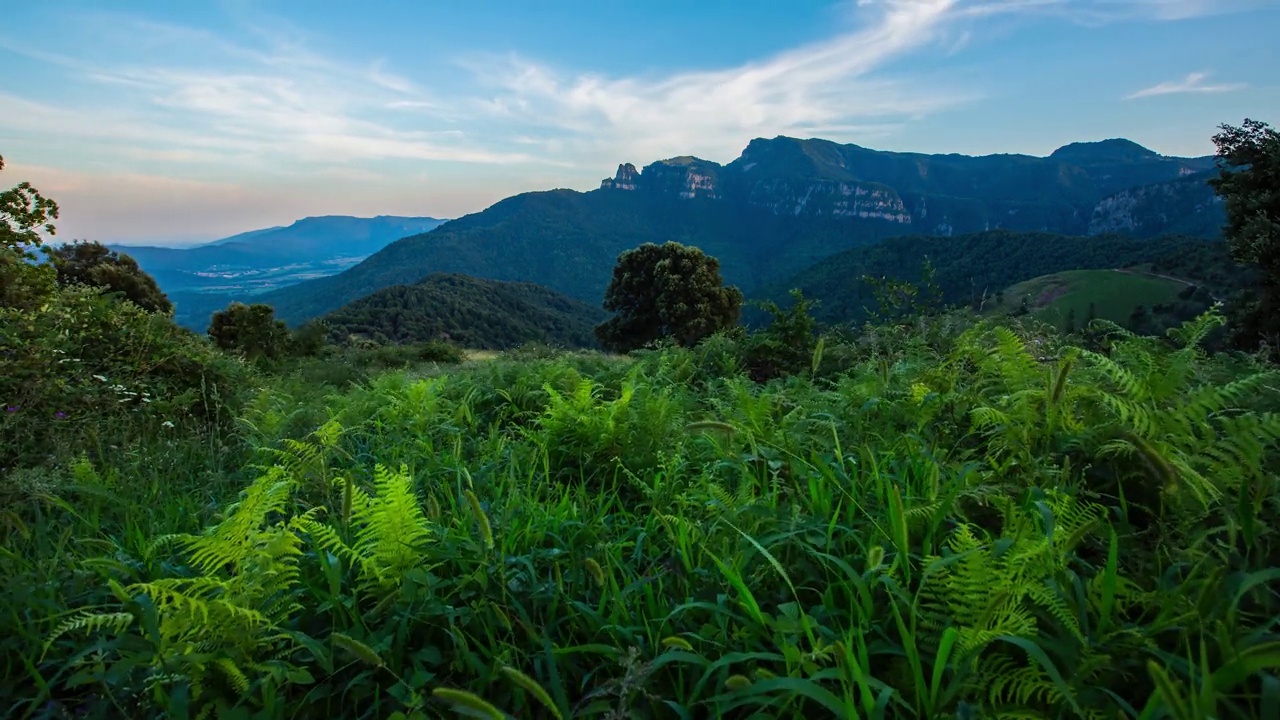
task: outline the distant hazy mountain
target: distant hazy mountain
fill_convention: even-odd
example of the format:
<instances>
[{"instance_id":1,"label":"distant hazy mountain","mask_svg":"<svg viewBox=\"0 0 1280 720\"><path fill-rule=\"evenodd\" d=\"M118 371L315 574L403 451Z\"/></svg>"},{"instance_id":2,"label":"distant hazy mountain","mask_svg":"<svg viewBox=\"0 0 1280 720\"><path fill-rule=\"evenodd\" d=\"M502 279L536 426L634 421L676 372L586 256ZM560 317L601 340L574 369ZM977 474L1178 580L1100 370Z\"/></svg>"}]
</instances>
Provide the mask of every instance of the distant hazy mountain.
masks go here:
<instances>
[{"instance_id":1,"label":"distant hazy mountain","mask_svg":"<svg viewBox=\"0 0 1280 720\"><path fill-rule=\"evenodd\" d=\"M998 229L1076 235L1115 230L1095 222L1103 204L1128 191L1147 198L1134 204L1117 231L1130 236L1147 236L1180 226L1174 218L1153 222L1143 212L1175 213L1140 189L1182 179L1194 191L1215 162L1213 157L1166 157L1124 139L1070 144L1045 157L1018 155L965 156L886 152L825 141L779 137L753 140L738 159L726 165L686 156L653 163L640 170L626 163L597 190L584 193L566 190L528 193L508 198L481 212L451 221L432 232L399 240L344 272L262 295L290 323L317 316L386 286L413 282L433 272L459 273L495 279L533 282L592 304L599 304L618 253L645 242L673 240L697 246L720 259L725 280L748 291L785 278L833 254L893 236L918 235L950 236ZM1212 235L1212 222L1199 222Z\"/></svg>"},{"instance_id":2,"label":"distant hazy mountain","mask_svg":"<svg viewBox=\"0 0 1280 720\"><path fill-rule=\"evenodd\" d=\"M280 287L312 278L334 274L376 252L397 239L429 231L445 221L439 219L384 216L361 218L345 216L307 217L288 226L255 230L194 247L178 248L143 246L111 246L116 250L134 257L143 269L155 277L165 292L199 291L253 292Z\"/></svg>"}]
</instances>

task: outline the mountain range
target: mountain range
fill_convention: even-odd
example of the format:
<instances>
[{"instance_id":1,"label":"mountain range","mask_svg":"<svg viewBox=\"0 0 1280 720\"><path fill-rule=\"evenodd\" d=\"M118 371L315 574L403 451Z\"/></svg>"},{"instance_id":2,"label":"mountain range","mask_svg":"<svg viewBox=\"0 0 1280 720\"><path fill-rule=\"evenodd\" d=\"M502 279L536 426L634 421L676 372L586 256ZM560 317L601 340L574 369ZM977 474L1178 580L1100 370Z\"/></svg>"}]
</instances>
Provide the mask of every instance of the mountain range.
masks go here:
<instances>
[{"instance_id":1,"label":"mountain range","mask_svg":"<svg viewBox=\"0 0 1280 720\"><path fill-rule=\"evenodd\" d=\"M381 249L395 240L431 230L445 221L436 218L383 216L364 218L345 216L323 216L300 219L290 225L254 230L193 247L109 246L114 250L128 254L168 292L194 291L224 293L253 293L340 272Z\"/></svg>"},{"instance_id":2,"label":"mountain range","mask_svg":"<svg viewBox=\"0 0 1280 720\"><path fill-rule=\"evenodd\" d=\"M395 241L343 272L265 293L254 299L273 305L281 318L293 324L324 314L381 288L414 283L433 272L457 273L499 280L532 282L598 307L618 254L641 243L674 240L699 247L718 258L726 281L752 293L799 273L830 256L894 236L955 236L998 229L1076 236L1113 234L1144 238L1174 232L1213 237L1222 223L1222 208L1205 182L1215 169L1215 157L1166 157L1125 139L1070 144L1045 157L1008 154L981 156L889 152L815 139L777 138L752 140L738 159L724 165L687 155L652 163L640 169L625 162L594 191L553 190L520 194L426 232Z\"/></svg>"}]
</instances>

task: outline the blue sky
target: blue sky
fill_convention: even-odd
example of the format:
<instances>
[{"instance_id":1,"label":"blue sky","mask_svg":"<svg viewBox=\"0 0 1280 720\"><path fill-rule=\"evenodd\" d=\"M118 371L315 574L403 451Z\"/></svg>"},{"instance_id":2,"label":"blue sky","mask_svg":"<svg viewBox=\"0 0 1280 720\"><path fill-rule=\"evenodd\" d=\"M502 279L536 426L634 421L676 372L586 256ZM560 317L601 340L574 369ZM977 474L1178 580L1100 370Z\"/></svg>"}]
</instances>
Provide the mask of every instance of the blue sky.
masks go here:
<instances>
[{"instance_id":1,"label":"blue sky","mask_svg":"<svg viewBox=\"0 0 1280 720\"><path fill-rule=\"evenodd\" d=\"M220 2L43 0L8 7L0 34L0 151L7 163L0 186L28 179L64 207L58 237L152 242L208 239L317 214L460 216L519 192L557 187L592 189L621 162L645 163L685 153L727 163L754 137L820 137L882 149L975 154L1015 152L1043 155L1070 141L1127 137L1166 154L1210 154L1216 125L1250 117L1275 123L1280 106L1278 0L881 0L806 1L438 0L227 0Z\"/></svg>"}]
</instances>

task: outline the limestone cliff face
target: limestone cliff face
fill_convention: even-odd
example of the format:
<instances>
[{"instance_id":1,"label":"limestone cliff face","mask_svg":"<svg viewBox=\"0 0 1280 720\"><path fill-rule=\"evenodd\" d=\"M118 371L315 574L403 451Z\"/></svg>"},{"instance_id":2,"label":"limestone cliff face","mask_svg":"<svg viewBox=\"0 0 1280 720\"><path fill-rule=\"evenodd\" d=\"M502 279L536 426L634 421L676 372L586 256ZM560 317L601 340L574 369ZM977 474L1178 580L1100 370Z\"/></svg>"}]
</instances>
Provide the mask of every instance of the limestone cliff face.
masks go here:
<instances>
[{"instance_id":1,"label":"limestone cliff face","mask_svg":"<svg viewBox=\"0 0 1280 720\"><path fill-rule=\"evenodd\" d=\"M685 156L657 162L645 167L642 173L644 187L650 191L683 199L702 198L719 199L723 197L719 180L720 172L724 169L719 164L693 157Z\"/></svg>"},{"instance_id":2,"label":"limestone cliff face","mask_svg":"<svg viewBox=\"0 0 1280 720\"><path fill-rule=\"evenodd\" d=\"M614 178L607 178L602 181L601 185L601 189L636 190L638 181L640 174L632 163L628 163L618 165L617 173Z\"/></svg>"},{"instance_id":3,"label":"limestone cliff face","mask_svg":"<svg viewBox=\"0 0 1280 720\"><path fill-rule=\"evenodd\" d=\"M1217 234L1225 220L1222 200L1206 183L1209 173L1193 173L1174 180L1123 191L1105 198L1094 207L1088 229L1090 235L1110 233L1136 234L1183 233L1200 235Z\"/></svg>"},{"instance_id":4,"label":"limestone cliff face","mask_svg":"<svg viewBox=\"0 0 1280 720\"><path fill-rule=\"evenodd\" d=\"M891 188L873 183L834 181L795 181L772 179L750 185L745 200L751 204L768 208L776 215L795 215L847 217L865 219L878 219L901 224L911 224L913 219L901 197Z\"/></svg>"},{"instance_id":5,"label":"limestone cliff face","mask_svg":"<svg viewBox=\"0 0 1280 720\"><path fill-rule=\"evenodd\" d=\"M774 216L841 218L900 226L903 232L949 235L1000 228L1077 234L1106 232L1216 234L1213 226L1222 209L1206 189L1204 173L1214 166L1212 158L1168 158L1126 140L1071 144L1047 158L1019 155L966 156L887 152L823 141L780 137L753 139L739 157L725 166L688 155L648 164L641 171L630 163L619 165L616 175L600 183L603 190L634 191L677 200L712 199L769 211Z\"/></svg>"}]
</instances>

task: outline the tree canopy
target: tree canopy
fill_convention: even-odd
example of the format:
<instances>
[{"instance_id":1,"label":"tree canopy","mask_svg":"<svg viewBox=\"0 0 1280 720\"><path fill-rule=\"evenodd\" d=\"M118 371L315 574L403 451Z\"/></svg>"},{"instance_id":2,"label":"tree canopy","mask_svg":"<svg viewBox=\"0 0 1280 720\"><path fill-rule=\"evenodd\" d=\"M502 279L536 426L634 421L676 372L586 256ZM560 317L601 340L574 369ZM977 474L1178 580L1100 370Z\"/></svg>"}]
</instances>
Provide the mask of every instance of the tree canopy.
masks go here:
<instances>
[{"instance_id":1,"label":"tree canopy","mask_svg":"<svg viewBox=\"0 0 1280 720\"><path fill-rule=\"evenodd\" d=\"M131 256L118 253L97 242L77 241L57 247L46 247L45 251L57 272L58 282L62 285L82 284L97 287L108 293L119 293L126 299L148 311L171 315L173 311L173 304L161 290L154 278L142 270Z\"/></svg>"},{"instance_id":2,"label":"tree canopy","mask_svg":"<svg viewBox=\"0 0 1280 720\"><path fill-rule=\"evenodd\" d=\"M1219 176L1209 182L1224 201L1228 221L1223 231L1236 261L1258 267L1260 287L1255 295L1246 299L1246 307L1242 308L1236 342L1244 347L1255 347L1266 342L1274 351L1280 347L1280 133L1264 122L1246 119L1240 127L1222 124L1220 133L1214 136L1220 168Z\"/></svg>"},{"instance_id":3,"label":"tree canopy","mask_svg":"<svg viewBox=\"0 0 1280 720\"><path fill-rule=\"evenodd\" d=\"M18 308L38 305L56 286L50 269L27 261L37 258L33 250L42 245L41 230L51 235L55 234L55 228L51 221L58 218L58 207L55 201L44 197L29 182L23 182L8 190L0 191L0 308ZM0 156L0 171L4 168L4 158Z\"/></svg>"},{"instance_id":4,"label":"tree canopy","mask_svg":"<svg viewBox=\"0 0 1280 720\"><path fill-rule=\"evenodd\" d=\"M1219 176L1209 182L1225 201L1227 216L1225 233L1237 261L1258 264L1263 274L1263 283L1269 286L1280 286L1280 133L1263 122L1246 119L1242 126L1221 125L1222 132L1213 137L1221 167Z\"/></svg>"},{"instance_id":5,"label":"tree canopy","mask_svg":"<svg viewBox=\"0 0 1280 720\"><path fill-rule=\"evenodd\" d=\"M604 309L617 314L596 328L596 336L604 347L621 352L627 352L662 338L669 338L683 346L691 346L707 336L736 324L740 316L743 294L737 287L724 286L717 259L707 255L697 248L673 242L660 245L648 243L620 254L605 296Z\"/></svg>"},{"instance_id":6,"label":"tree canopy","mask_svg":"<svg viewBox=\"0 0 1280 720\"><path fill-rule=\"evenodd\" d=\"M24 253L42 244L40 229L52 236L56 232L51 220L58 219L59 209L57 203L51 199L43 197L29 182L22 182L16 186L0 193L0 247L16 250ZM4 169L4 159L0 156L0 170Z\"/></svg>"},{"instance_id":7,"label":"tree canopy","mask_svg":"<svg viewBox=\"0 0 1280 720\"><path fill-rule=\"evenodd\" d=\"M251 360L266 358L272 359L282 356L287 352L290 333L285 323L275 318L273 308L265 304L246 304L234 301L226 309L213 314L207 333L218 347L231 352L235 352Z\"/></svg>"}]
</instances>

